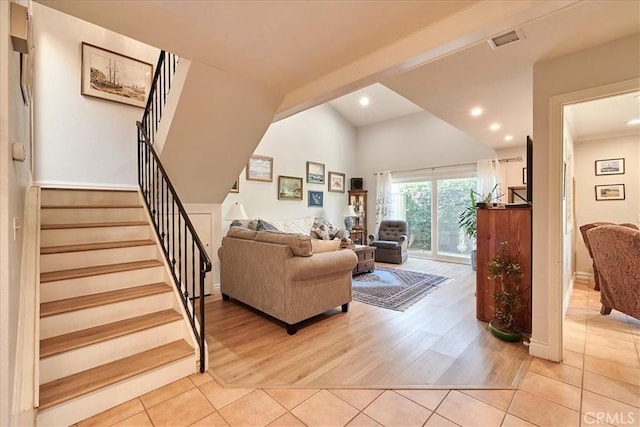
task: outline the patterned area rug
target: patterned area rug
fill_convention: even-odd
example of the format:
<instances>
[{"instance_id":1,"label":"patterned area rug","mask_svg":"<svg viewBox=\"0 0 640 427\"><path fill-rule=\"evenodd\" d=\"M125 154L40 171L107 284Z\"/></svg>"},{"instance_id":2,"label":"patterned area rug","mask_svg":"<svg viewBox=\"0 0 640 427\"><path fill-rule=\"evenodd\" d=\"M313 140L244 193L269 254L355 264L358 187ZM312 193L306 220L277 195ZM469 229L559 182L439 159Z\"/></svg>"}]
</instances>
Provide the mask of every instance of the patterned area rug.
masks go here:
<instances>
[{"instance_id":1,"label":"patterned area rug","mask_svg":"<svg viewBox=\"0 0 640 427\"><path fill-rule=\"evenodd\" d=\"M359 274L353 277L352 282L353 300L392 310L403 311L449 280L449 278L440 276L399 269L382 267L376 267L375 272Z\"/></svg>"}]
</instances>

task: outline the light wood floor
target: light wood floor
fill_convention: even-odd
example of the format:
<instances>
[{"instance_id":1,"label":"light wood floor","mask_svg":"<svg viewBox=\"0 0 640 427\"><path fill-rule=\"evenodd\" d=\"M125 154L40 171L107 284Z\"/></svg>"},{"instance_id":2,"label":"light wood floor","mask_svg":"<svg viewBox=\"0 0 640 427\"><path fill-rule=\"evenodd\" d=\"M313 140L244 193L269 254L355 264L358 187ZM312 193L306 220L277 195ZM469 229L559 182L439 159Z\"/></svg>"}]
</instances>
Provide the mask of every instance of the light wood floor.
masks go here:
<instances>
[{"instance_id":1,"label":"light wood floor","mask_svg":"<svg viewBox=\"0 0 640 427\"><path fill-rule=\"evenodd\" d=\"M353 301L346 315L338 308L303 323L296 335L288 336L282 323L232 300L223 302L218 295L208 298L206 305L206 336L209 349L210 371L226 386L295 387L383 387L387 388L444 387L515 388L526 370L531 359L526 345L505 343L490 335L486 324L475 319L475 274L469 266L411 258L399 268L446 276L453 278L404 312L388 310Z\"/></svg>"}]
</instances>

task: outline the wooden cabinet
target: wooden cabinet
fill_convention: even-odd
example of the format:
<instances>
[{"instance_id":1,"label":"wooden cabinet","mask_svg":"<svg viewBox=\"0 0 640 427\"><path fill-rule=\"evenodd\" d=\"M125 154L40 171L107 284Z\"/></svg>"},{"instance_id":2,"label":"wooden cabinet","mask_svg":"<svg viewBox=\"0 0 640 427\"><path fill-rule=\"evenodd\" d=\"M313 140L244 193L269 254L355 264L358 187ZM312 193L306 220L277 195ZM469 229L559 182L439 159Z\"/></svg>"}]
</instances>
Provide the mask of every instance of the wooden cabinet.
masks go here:
<instances>
[{"instance_id":1,"label":"wooden cabinet","mask_svg":"<svg viewBox=\"0 0 640 427\"><path fill-rule=\"evenodd\" d=\"M495 282L487 279L488 274L487 267L488 261L495 256L501 243L505 241L510 242L510 254L516 256L524 271L521 287L528 290L523 295L525 306L519 321L524 332L531 332L531 207L524 207L501 209L477 209L477 265L476 288L476 315L479 320L488 322L494 318L493 297L495 290Z\"/></svg>"},{"instance_id":2,"label":"wooden cabinet","mask_svg":"<svg viewBox=\"0 0 640 427\"><path fill-rule=\"evenodd\" d=\"M367 190L353 190L348 192L348 196L349 204L352 205L357 215L354 219L354 223L352 235L352 241L357 244L366 245L368 237L366 223L367 195Z\"/></svg>"}]
</instances>

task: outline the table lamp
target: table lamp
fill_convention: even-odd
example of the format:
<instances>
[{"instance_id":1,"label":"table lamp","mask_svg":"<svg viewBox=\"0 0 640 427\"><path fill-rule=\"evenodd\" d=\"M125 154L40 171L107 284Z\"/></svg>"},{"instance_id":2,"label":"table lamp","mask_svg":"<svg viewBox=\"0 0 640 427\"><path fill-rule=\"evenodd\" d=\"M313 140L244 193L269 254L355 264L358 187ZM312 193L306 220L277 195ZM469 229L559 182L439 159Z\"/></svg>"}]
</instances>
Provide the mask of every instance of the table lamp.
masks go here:
<instances>
[{"instance_id":1,"label":"table lamp","mask_svg":"<svg viewBox=\"0 0 640 427\"><path fill-rule=\"evenodd\" d=\"M344 224L345 222L345 228L350 231L352 230L354 223L354 219L357 215L354 209L353 205L346 205L343 210L342 215L344 218L345 216Z\"/></svg>"},{"instance_id":2,"label":"table lamp","mask_svg":"<svg viewBox=\"0 0 640 427\"><path fill-rule=\"evenodd\" d=\"M240 203L236 202L229 210L226 215L225 220L232 220L231 227L242 227L243 225L241 221L244 220L248 220L249 218L245 211L244 206Z\"/></svg>"}]
</instances>

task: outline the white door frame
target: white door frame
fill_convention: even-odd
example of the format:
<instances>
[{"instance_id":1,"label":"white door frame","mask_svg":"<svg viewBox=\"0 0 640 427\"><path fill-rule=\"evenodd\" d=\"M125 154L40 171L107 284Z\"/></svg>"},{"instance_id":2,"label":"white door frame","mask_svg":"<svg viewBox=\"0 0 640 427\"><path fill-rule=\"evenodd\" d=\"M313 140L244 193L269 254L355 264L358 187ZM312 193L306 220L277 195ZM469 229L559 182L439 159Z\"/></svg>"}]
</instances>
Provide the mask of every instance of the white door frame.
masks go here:
<instances>
[{"instance_id":1,"label":"white door frame","mask_svg":"<svg viewBox=\"0 0 640 427\"><path fill-rule=\"evenodd\" d=\"M549 211L547 215L550 236L563 236L562 186L563 152L564 148L563 127L563 108L567 105L610 96L639 90L638 78L605 85L586 89L555 96L550 98L550 140L548 154L549 169L559 173L551 173L549 177L549 191L547 195L549 202ZM562 339L564 315L563 308L564 299L571 295L563 295L563 259L562 254L564 242L562 237L548 242L547 260L548 270L546 277L548 289L547 312L547 320L549 327L548 355L551 360L562 361L563 340ZM561 286L552 286L557 283Z\"/></svg>"}]
</instances>

